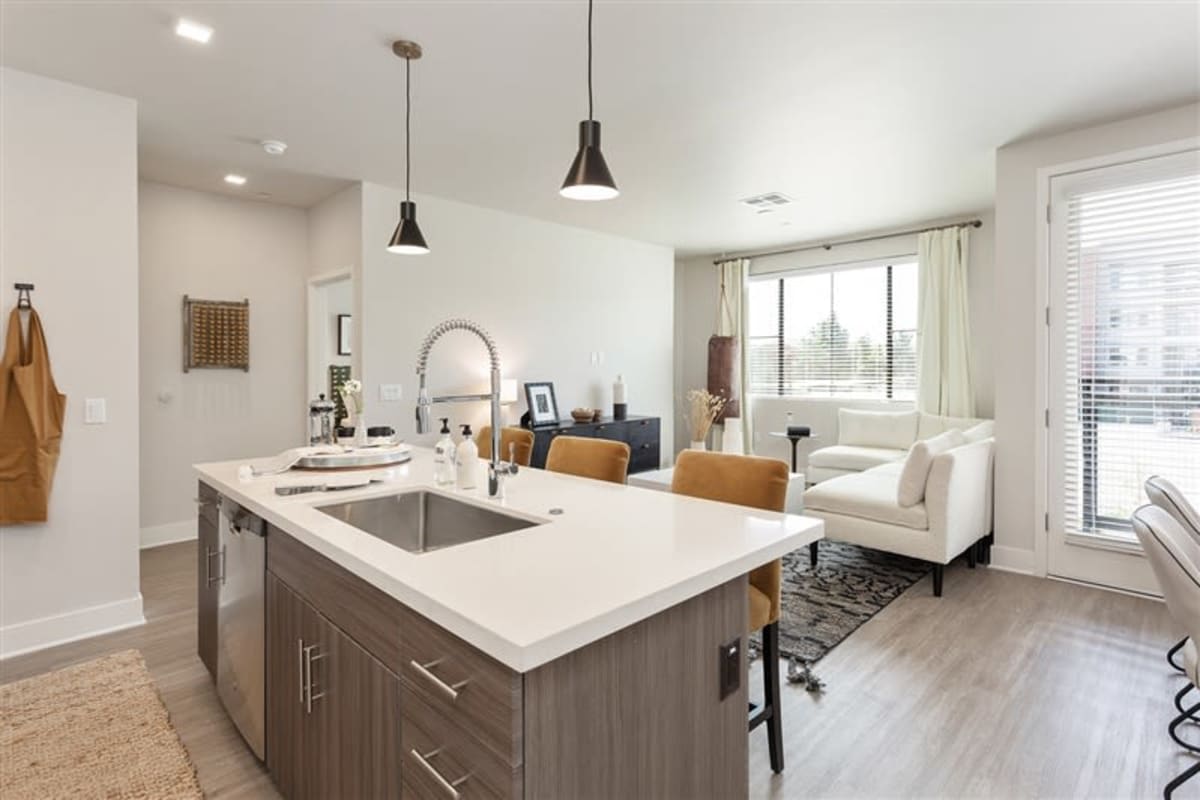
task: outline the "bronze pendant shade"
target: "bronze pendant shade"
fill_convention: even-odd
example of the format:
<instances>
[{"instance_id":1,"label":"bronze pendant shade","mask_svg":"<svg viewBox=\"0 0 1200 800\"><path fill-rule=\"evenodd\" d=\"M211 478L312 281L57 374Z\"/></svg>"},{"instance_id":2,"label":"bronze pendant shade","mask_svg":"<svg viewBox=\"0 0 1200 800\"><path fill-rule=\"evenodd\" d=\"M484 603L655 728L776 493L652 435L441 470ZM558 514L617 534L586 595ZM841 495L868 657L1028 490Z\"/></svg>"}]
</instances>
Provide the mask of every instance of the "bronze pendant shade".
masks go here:
<instances>
[{"instance_id":1,"label":"bronze pendant shade","mask_svg":"<svg viewBox=\"0 0 1200 800\"><path fill-rule=\"evenodd\" d=\"M410 72L412 59L420 59L422 52L421 46L414 42L401 40L393 43L393 53L405 61L405 200L400 203L400 218L387 247L387 251L395 254L416 255L429 253L429 248L417 222L415 202L411 201L410 192L411 162L411 137L410 132L411 110Z\"/></svg>"},{"instance_id":2,"label":"bronze pendant shade","mask_svg":"<svg viewBox=\"0 0 1200 800\"><path fill-rule=\"evenodd\" d=\"M584 200L601 200L616 197L619 193L600 148L601 127L599 122L590 119L579 122L579 149L560 190L560 194L571 199Z\"/></svg>"},{"instance_id":3,"label":"bronze pendant shade","mask_svg":"<svg viewBox=\"0 0 1200 800\"><path fill-rule=\"evenodd\" d=\"M560 190L561 196L577 200L604 200L616 197L619 193L614 180L600 149L600 123L593 118L592 63L592 30L593 0L589 0L587 27L587 57L588 119L579 123L579 148Z\"/></svg>"}]
</instances>

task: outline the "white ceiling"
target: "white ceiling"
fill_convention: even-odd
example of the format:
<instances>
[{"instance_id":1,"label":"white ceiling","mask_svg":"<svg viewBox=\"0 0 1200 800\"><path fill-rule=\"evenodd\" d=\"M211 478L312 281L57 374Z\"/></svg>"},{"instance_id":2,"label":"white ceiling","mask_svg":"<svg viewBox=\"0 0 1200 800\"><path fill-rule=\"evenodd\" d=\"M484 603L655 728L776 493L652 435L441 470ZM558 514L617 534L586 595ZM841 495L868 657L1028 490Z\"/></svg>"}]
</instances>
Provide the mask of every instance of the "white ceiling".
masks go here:
<instances>
[{"instance_id":1,"label":"white ceiling","mask_svg":"<svg viewBox=\"0 0 1200 800\"><path fill-rule=\"evenodd\" d=\"M623 194L616 200L594 205L561 199L556 192L574 153L577 121L587 114L584 77L585 5L581 0L530 2L23 3L4 0L0 8L0 61L9 66L136 98L140 102L141 172L153 180L307 206L351 180L403 185L403 64L389 52L392 38L413 38L427 51L414 66L414 191L671 245L685 252L729 251L832 236L985 209L992 205L994 148L1015 139L1193 101L1200 96L1200 3L938 3L596 2L596 116L603 124L605 153ZM796 200L787 210L757 217L735 201L766 191L782 191ZM176 38L171 27L179 15L207 23L217 31L206 47ZM271 159L254 142L280 138L292 145L285 158ZM247 187L232 191L220 181L229 170L249 176Z\"/></svg>"}]
</instances>

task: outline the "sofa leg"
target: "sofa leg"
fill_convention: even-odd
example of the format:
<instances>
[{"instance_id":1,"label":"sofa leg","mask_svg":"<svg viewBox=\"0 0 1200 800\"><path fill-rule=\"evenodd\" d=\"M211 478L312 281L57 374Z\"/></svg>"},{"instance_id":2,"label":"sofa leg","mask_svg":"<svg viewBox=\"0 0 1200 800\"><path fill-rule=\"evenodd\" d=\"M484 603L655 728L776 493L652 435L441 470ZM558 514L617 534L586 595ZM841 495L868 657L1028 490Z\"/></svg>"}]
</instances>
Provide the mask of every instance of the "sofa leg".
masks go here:
<instances>
[{"instance_id":1,"label":"sofa leg","mask_svg":"<svg viewBox=\"0 0 1200 800\"><path fill-rule=\"evenodd\" d=\"M969 569L975 569L978 555L978 543L974 543L966 550L967 564Z\"/></svg>"},{"instance_id":2,"label":"sofa leg","mask_svg":"<svg viewBox=\"0 0 1200 800\"><path fill-rule=\"evenodd\" d=\"M810 543L809 547L810 563L810 567L815 569L818 563L819 540Z\"/></svg>"},{"instance_id":3,"label":"sofa leg","mask_svg":"<svg viewBox=\"0 0 1200 800\"><path fill-rule=\"evenodd\" d=\"M942 597L944 569L944 565L936 563L933 566L933 572L932 576L933 584L933 593L935 597Z\"/></svg>"}]
</instances>

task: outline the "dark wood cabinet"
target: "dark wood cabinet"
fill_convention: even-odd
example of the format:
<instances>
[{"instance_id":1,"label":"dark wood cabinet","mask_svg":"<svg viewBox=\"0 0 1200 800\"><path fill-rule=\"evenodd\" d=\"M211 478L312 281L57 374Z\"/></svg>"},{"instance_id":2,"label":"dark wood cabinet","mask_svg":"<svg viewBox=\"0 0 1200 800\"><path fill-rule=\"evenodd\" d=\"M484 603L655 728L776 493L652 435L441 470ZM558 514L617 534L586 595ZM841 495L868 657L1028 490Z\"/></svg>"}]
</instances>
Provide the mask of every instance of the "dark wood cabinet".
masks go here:
<instances>
[{"instance_id":1,"label":"dark wood cabinet","mask_svg":"<svg viewBox=\"0 0 1200 800\"><path fill-rule=\"evenodd\" d=\"M267 767L283 795L291 799L336 797L393 798L401 796L399 748L400 740L400 680L274 575L267 572Z\"/></svg>"},{"instance_id":2,"label":"dark wood cabinet","mask_svg":"<svg viewBox=\"0 0 1200 800\"><path fill-rule=\"evenodd\" d=\"M661 420L656 417L630 416L623 420L616 420L606 417L596 422L577 423L571 420L565 420L555 425L533 428L535 438L531 461L533 467L544 468L551 443L556 436L564 435L601 438L625 442L631 449L629 469L630 474L660 469L661 454Z\"/></svg>"},{"instance_id":3,"label":"dark wood cabinet","mask_svg":"<svg viewBox=\"0 0 1200 800\"><path fill-rule=\"evenodd\" d=\"M200 482L198 490L197 593L198 618L197 623L197 641L198 655L215 681L217 674L217 642L218 586L220 569L218 523L219 519L218 494L211 488Z\"/></svg>"}]
</instances>

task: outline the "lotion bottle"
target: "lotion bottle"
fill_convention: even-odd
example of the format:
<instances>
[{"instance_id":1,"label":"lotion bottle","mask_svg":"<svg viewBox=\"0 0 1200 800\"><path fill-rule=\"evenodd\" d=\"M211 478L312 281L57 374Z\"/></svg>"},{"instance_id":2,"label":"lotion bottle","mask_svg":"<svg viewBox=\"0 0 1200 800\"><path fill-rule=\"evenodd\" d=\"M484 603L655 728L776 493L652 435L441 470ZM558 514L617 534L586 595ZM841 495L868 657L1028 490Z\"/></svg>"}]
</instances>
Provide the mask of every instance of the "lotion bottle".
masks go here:
<instances>
[{"instance_id":1,"label":"lotion bottle","mask_svg":"<svg viewBox=\"0 0 1200 800\"><path fill-rule=\"evenodd\" d=\"M455 482L455 447L449 426L449 418L440 418L442 423L440 432L441 436L434 449L434 477L436 485L448 485Z\"/></svg>"},{"instance_id":2,"label":"lotion bottle","mask_svg":"<svg viewBox=\"0 0 1200 800\"><path fill-rule=\"evenodd\" d=\"M469 423L462 426L462 439L455 451L456 483L458 489L470 490L476 487L479 468L478 448L474 442L472 433Z\"/></svg>"}]
</instances>

